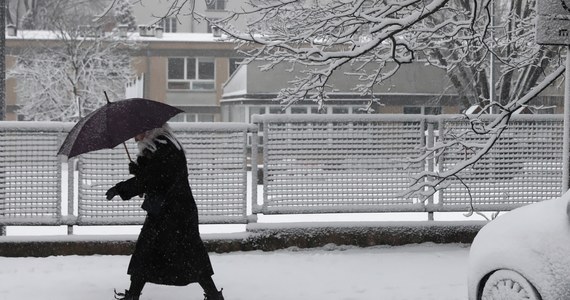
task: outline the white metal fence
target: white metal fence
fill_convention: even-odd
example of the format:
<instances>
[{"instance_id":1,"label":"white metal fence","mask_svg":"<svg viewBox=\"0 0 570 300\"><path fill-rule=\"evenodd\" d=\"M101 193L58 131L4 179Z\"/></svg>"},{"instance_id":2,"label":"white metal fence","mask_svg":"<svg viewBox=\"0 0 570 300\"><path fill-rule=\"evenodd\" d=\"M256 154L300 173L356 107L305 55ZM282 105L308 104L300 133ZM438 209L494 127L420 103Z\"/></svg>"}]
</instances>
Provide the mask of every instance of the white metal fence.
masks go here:
<instances>
[{"instance_id":1,"label":"white metal fence","mask_svg":"<svg viewBox=\"0 0 570 300\"><path fill-rule=\"evenodd\" d=\"M60 161L55 155L69 128L68 124L55 123L48 126L44 123L22 122L1 122L0 127L0 222L12 224L42 224L53 225L58 224L61 220L62 203L61 190L62 173Z\"/></svg>"},{"instance_id":2,"label":"white metal fence","mask_svg":"<svg viewBox=\"0 0 570 300\"><path fill-rule=\"evenodd\" d=\"M110 150L103 150L81 155L77 161L73 159L67 164L55 155L73 124L65 123L0 122L0 225L105 225L142 224L145 214L140 207L142 200L122 201L107 201L104 196L107 189L117 182L128 178L128 158L123 147ZM201 223L247 223L247 136L257 129L251 125L239 123L174 123L172 126L187 152L190 183L199 209ZM131 153L136 154L136 147L132 141L128 145Z\"/></svg>"},{"instance_id":3,"label":"white metal fence","mask_svg":"<svg viewBox=\"0 0 570 300\"><path fill-rule=\"evenodd\" d=\"M446 170L473 154L466 148L449 149L436 159L430 157L414 164L409 161L424 154L424 146L448 139L467 129L468 123L459 116L379 115L263 115L253 117L254 124L234 123L172 123L187 152L190 181L200 212L200 223L246 223L259 213L273 214L372 212L424 212L467 211L471 205L478 210L507 210L560 195L562 178L562 146L563 118L559 115L539 116L535 115L517 116L512 119L510 127L488 155L474 166L460 173L459 178L469 187L471 198L464 184L452 180L449 187L427 199L400 197L408 187L412 176L424 170ZM0 122L0 225L102 225L141 224L144 217L139 201L105 201L105 191L118 181L128 178L127 168L128 160L123 148L93 152L71 160L69 165L55 154L73 123ZM257 167L258 149L262 150L263 178L263 204L257 205ZM488 137L481 135L466 135L465 140L471 144L479 143ZM251 194L248 195L248 173L251 168ZM130 143L131 153L136 153L135 144Z\"/></svg>"},{"instance_id":4,"label":"white metal fence","mask_svg":"<svg viewBox=\"0 0 570 300\"><path fill-rule=\"evenodd\" d=\"M426 120L417 116L404 115L263 115L254 117L254 121L263 128L264 199L260 211L266 214L285 213L383 212L390 211L424 211L424 204L415 199L396 196L408 187L411 176L423 170L423 163L410 164L406 161L422 154L421 146L425 143L424 129Z\"/></svg>"},{"instance_id":5,"label":"white metal fence","mask_svg":"<svg viewBox=\"0 0 570 300\"><path fill-rule=\"evenodd\" d=\"M173 123L172 127L180 141L184 146L187 155L190 184L200 212L200 223L247 223L247 135L256 129L250 125L231 123ZM145 213L140 208L143 199L137 198L133 201L106 201L103 196L107 189L119 181L129 178L127 167L128 161L124 148L118 146L117 149L98 151L82 155L79 161L79 173L78 224L142 224ZM136 153L136 146L132 140L128 147L132 153Z\"/></svg>"},{"instance_id":6,"label":"white metal fence","mask_svg":"<svg viewBox=\"0 0 570 300\"><path fill-rule=\"evenodd\" d=\"M499 140L485 157L471 168L461 172L459 176L470 190L474 208L480 210L509 210L522 205L549 199L559 196L562 190L562 169L563 119L561 115L517 115L510 121L508 129L504 132ZM450 186L443 191L440 197L441 201L433 210L461 211L472 202L465 186L456 179ZM443 117L439 121L440 127L448 133L442 137L444 141L455 136L460 132L464 132L470 125L464 120ZM445 171L461 161L471 156L474 152L464 149L453 149L444 153L439 163L441 170ZM471 144L484 143L488 135L469 134L463 139ZM485 119L490 120L490 116Z\"/></svg>"},{"instance_id":7,"label":"white metal fence","mask_svg":"<svg viewBox=\"0 0 570 300\"><path fill-rule=\"evenodd\" d=\"M423 146L455 137L469 130L469 123L462 115L421 116L415 115L263 115L254 117L254 122L259 125L264 144L263 160L264 168L264 192L263 205L256 210L265 214L304 213L365 212L400 212L423 211L432 212L467 211L472 207L477 210L508 210L530 203L552 198L560 195L562 180L562 146L563 118L559 115L514 115L509 127L495 146L481 161L460 173L457 179L452 179L449 187L427 199L404 198L400 195L409 187L412 176L424 170L438 170L443 172L473 155L472 149L460 148L449 148L436 158L430 157L418 163L410 163L410 159L417 158L423 154ZM484 143L490 136L471 133L463 136L465 143L475 147Z\"/></svg>"}]
</instances>

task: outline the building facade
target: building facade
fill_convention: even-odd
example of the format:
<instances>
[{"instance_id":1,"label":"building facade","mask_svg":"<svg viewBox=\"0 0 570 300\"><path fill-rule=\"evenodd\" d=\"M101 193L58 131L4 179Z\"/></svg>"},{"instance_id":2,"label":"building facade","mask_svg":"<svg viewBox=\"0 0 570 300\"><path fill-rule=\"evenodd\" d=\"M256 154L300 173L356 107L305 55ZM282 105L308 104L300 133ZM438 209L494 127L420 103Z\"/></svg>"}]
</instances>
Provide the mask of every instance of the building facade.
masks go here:
<instances>
[{"instance_id":1,"label":"building facade","mask_svg":"<svg viewBox=\"0 0 570 300\"><path fill-rule=\"evenodd\" d=\"M178 116L176 120L181 121L222 121L220 115L220 100L222 96L222 86L236 67L237 56L233 43L221 41L210 33L201 34L197 33L146 33L141 36L141 32L129 33L128 38L138 42L138 48L131 51L132 63L138 77L142 78L142 94L138 96L168 103L182 109L186 112ZM19 53L29 47L43 47L50 42L56 46L57 42L49 32L38 32L18 31L16 36L6 35L6 68L13 66ZM6 86L7 110L7 120L23 119L17 115L18 104L25 99L18 99L15 89L17 82L13 79L8 79Z\"/></svg>"},{"instance_id":2,"label":"building facade","mask_svg":"<svg viewBox=\"0 0 570 300\"><path fill-rule=\"evenodd\" d=\"M191 14L192 10L209 19L214 20L226 17L233 11L240 11L244 5L247 5L247 1L239 0L213 0L181 1L177 2L169 1L143 0L133 1L133 11L137 24L150 26L151 25L159 26L163 28L165 32L194 33L212 33L212 25L207 21L197 18Z\"/></svg>"},{"instance_id":3,"label":"building facade","mask_svg":"<svg viewBox=\"0 0 570 300\"><path fill-rule=\"evenodd\" d=\"M302 101L285 107L275 100L279 91L295 77L296 73L287 71L288 66L278 66L267 72L260 71L258 62L239 66L242 58L232 42L222 40L213 34L210 25L198 20L187 13L189 8L181 8L180 14L163 18L172 7L173 1L136 0L133 7L139 30L128 33L128 38L138 41L140 47L131 51L136 76L141 79L139 96L171 104L185 110L173 121L196 122L224 121L249 122L251 115L269 113L311 114L316 113L342 114L375 112L380 113L425 114L460 113L468 109L461 106L444 70L430 66L422 61L403 65L397 74L376 87L374 91L376 100L367 111L370 100L353 91L356 78L339 75L331 81L337 90L331 93L323 108L310 101ZM13 35L6 33L6 68L13 66L17 55L23 48L45 45L47 33L34 35L24 31L18 31ZM243 5L243 1L223 0L189 1L184 3L195 3L194 9L211 18L222 18ZM562 113L562 92L560 87L552 86L542 93L538 102L545 105L541 113ZM10 78L6 84L7 120L16 120L20 118L17 114L19 100L14 88L17 82Z\"/></svg>"},{"instance_id":4,"label":"building facade","mask_svg":"<svg viewBox=\"0 0 570 300\"><path fill-rule=\"evenodd\" d=\"M355 76L347 76L340 72L332 78L331 83L336 91L329 93L329 97L322 107L310 100L294 103L286 107L275 100L280 89L285 88L290 81L298 74L287 65L279 65L268 71L260 71L261 62L253 62L248 65L241 65L224 86L224 92L220 103L223 120L238 122L249 122L253 114L278 113L301 114L341 114L386 113L424 114L460 113L462 108L460 107L455 94L447 94L443 92L450 85L444 71L438 68L427 66L422 62L403 65L396 75L388 79L381 85L376 86L374 92L375 101L371 102L369 96L362 96L352 89L359 82Z\"/></svg>"}]
</instances>

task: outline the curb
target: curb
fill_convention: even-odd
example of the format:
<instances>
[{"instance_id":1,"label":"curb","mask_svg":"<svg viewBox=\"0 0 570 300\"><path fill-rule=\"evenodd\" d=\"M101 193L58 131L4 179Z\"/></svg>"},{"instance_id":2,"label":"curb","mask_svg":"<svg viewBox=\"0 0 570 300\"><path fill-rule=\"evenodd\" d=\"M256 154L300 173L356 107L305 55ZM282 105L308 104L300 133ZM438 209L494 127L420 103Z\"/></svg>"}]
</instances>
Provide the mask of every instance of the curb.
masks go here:
<instances>
[{"instance_id":1,"label":"curb","mask_svg":"<svg viewBox=\"0 0 570 300\"><path fill-rule=\"evenodd\" d=\"M460 222L453 222L423 221L421 222L354 222L349 224L343 223L307 223L249 224L246 232L223 234L209 234L203 235L203 240L209 252L223 253L239 251L273 251L292 247L305 248L322 247L331 244L364 247L380 245L395 246L430 242L435 243L461 243L470 244L480 230L486 223L482 221ZM132 235L95 237L85 236L43 236L21 237L0 237L0 256L7 257L41 257L65 255L130 255L133 251L137 236Z\"/></svg>"}]
</instances>

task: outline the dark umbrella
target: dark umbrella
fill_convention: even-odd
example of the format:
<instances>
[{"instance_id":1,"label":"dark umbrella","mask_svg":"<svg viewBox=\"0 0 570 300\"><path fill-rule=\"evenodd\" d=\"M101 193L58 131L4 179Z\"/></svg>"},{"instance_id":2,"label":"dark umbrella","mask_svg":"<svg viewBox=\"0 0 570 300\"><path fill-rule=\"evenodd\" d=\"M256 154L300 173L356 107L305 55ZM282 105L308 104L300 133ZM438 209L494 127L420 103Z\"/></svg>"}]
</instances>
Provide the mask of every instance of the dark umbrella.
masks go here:
<instances>
[{"instance_id":1,"label":"dark umbrella","mask_svg":"<svg viewBox=\"0 0 570 300\"><path fill-rule=\"evenodd\" d=\"M57 155L64 155L69 158L92 151L103 149L111 149L136 135L152 129L160 127L175 115L183 111L167 104L151 100L139 98L131 98L113 102L109 102L105 105L89 114L83 118L72 128L59 150Z\"/></svg>"}]
</instances>

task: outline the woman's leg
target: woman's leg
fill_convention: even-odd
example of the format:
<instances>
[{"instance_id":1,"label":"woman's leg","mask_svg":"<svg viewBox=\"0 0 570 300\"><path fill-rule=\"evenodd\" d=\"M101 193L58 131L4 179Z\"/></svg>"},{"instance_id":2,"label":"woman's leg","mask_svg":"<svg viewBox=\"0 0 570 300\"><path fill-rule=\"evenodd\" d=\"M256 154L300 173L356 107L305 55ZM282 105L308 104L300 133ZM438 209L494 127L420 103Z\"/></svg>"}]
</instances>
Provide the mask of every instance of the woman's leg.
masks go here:
<instances>
[{"instance_id":1,"label":"woman's leg","mask_svg":"<svg viewBox=\"0 0 570 300\"><path fill-rule=\"evenodd\" d=\"M120 300L138 300L146 282L143 280L134 276L131 276L131 281L130 288L123 293L119 293L115 291L115 299Z\"/></svg>"},{"instance_id":2,"label":"woman's leg","mask_svg":"<svg viewBox=\"0 0 570 300\"><path fill-rule=\"evenodd\" d=\"M200 279L199 282L200 285L203 289L205 294L208 295L213 295L217 293L218 291L216 286L211 276L207 276Z\"/></svg>"},{"instance_id":3,"label":"woman's leg","mask_svg":"<svg viewBox=\"0 0 570 300\"><path fill-rule=\"evenodd\" d=\"M139 296L141 293L146 283L146 281L142 280L142 279L135 276L131 276L131 282L129 290L128 290L130 295L137 296Z\"/></svg>"},{"instance_id":4,"label":"woman's leg","mask_svg":"<svg viewBox=\"0 0 570 300\"><path fill-rule=\"evenodd\" d=\"M222 293L222 291L218 291L216 286L211 276L207 276L200 279L198 282L203 289L207 300L224 300Z\"/></svg>"}]
</instances>

